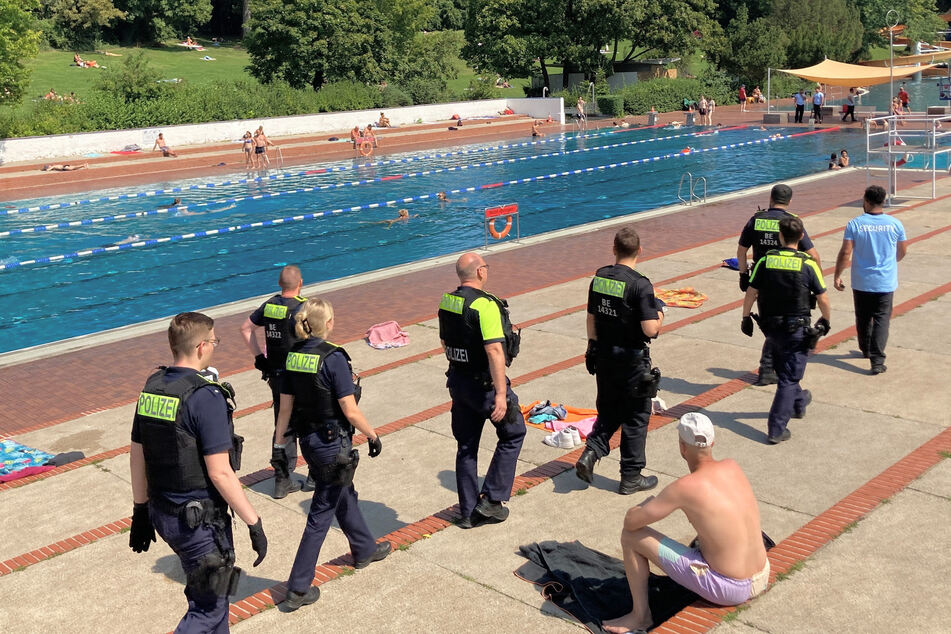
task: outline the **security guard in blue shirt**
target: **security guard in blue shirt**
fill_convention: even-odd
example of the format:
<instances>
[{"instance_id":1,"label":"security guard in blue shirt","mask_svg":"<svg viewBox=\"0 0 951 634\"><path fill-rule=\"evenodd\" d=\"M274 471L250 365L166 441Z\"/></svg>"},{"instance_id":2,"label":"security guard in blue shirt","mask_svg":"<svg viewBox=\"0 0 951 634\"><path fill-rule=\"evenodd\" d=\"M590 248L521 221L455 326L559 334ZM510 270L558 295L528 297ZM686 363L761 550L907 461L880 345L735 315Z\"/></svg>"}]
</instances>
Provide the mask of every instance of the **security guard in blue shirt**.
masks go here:
<instances>
[{"instance_id":1,"label":"security guard in blue shirt","mask_svg":"<svg viewBox=\"0 0 951 634\"><path fill-rule=\"evenodd\" d=\"M296 340L294 333L293 316L305 300L300 294L302 287L302 279L300 269L292 264L283 268L279 277L280 293L270 298L250 315L240 329L250 352L255 355L255 367L262 372L262 378L267 381L271 390L275 424L279 415L281 382L288 352ZM273 437L271 464L275 472L273 498L282 499L290 493L301 489L300 484L291 478L297 462L297 438L292 434L287 438ZM265 329L266 356L261 351L255 333L260 326ZM303 490L313 490L314 482L309 475Z\"/></svg>"},{"instance_id":2,"label":"security guard in blue shirt","mask_svg":"<svg viewBox=\"0 0 951 634\"><path fill-rule=\"evenodd\" d=\"M664 316L664 304L655 298L650 280L636 271L637 259L641 251L640 239L634 227L625 227L616 234L613 248L616 264L599 268L589 287L587 324L588 348L585 357L587 370L597 378L597 420L586 442L586 447L576 464L576 472L579 478L590 484L593 480L594 463L610 453L610 439L621 428L621 477L618 492L623 495L654 488L658 481L656 476L645 476L641 472L646 465L646 438L651 409L651 400L657 393L661 372L651 366L649 341L659 335Z\"/></svg>"},{"instance_id":3,"label":"security guard in blue shirt","mask_svg":"<svg viewBox=\"0 0 951 634\"><path fill-rule=\"evenodd\" d=\"M175 632L228 632L228 596L235 593L240 573L235 563L231 522L227 515L228 506L248 525L252 547L258 554L254 567L265 558L268 543L260 519L247 498L234 471L240 466L241 437L234 435L231 419L234 392L228 384L217 384L199 373L208 367L219 340L215 337L213 320L204 314L188 312L175 316L167 332L174 364L151 375L138 399L132 430L130 453L131 478L134 506L129 542L134 553L147 551L157 531L179 557L186 576L185 592L189 608Z\"/></svg>"},{"instance_id":4,"label":"security guard in blue shirt","mask_svg":"<svg viewBox=\"0 0 951 634\"><path fill-rule=\"evenodd\" d=\"M287 584L288 594L285 607L292 611L316 601L321 593L312 584L321 547L334 518L350 544L355 568L359 569L384 558L392 551L390 541L376 543L359 508L353 477L359 460L359 452L351 446L355 428L367 436L370 458L378 456L382 450L382 441L359 408L360 389L354 382L348 354L343 349L326 340L334 326L332 305L325 300L309 299L295 314L295 329L298 340L287 356L281 397L282 405L276 431L281 434L291 426L300 440L301 450L314 477L316 486L309 511L307 522Z\"/></svg>"},{"instance_id":5,"label":"security guard in blue shirt","mask_svg":"<svg viewBox=\"0 0 951 634\"><path fill-rule=\"evenodd\" d=\"M477 253L466 253L457 260L456 271L461 285L455 290L443 295L438 311L440 338L449 363L447 385L452 401L452 433L457 442L456 479L461 518L456 524L465 529L484 522L502 522L508 517L509 509L501 504L510 499L517 461L527 429L516 397L505 374L505 369L518 354L520 336L512 327L505 302L484 291L489 267ZM478 486L477 459L480 441L486 417L495 425L498 442L480 493Z\"/></svg>"},{"instance_id":6,"label":"security guard in blue shirt","mask_svg":"<svg viewBox=\"0 0 951 634\"><path fill-rule=\"evenodd\" d=\"M743 305L741 331L748 336L752 337L754 320L758 321L772 349L772 354L778 377L777 390L768 416L768 440L772 445L790 439L791 434L787 427L790 417L804 418L812 393L801 389L799 382L803 378L809 350L814 347L818 337L829 333L831 309L821 269L813 258L795 248L802 238L804 231L802 222L797 216L780 219L778 227L783 248L771 250L754 265ZM813 328L809 325L811 296L815 296L822 315ZM751 312L754 302L759 307L759 317L754 316Z\"/></svg>"},{"instance_id":7,"label":"security guard in blue shirt","mask_svg":"<svg viewBox=\"0 0 951 634\"><path fill-rule=\"evenodd\" d=\"M782 218L797 217L786 210L793 195L792 189L786 184L777 184L772 188L768 208L756 212L745 225L738 242L737 257L740 275L740 291L745 293L749 284L750 269L747 258L750 248L752 248L754 264L764 257L767 251L781 247L778 224ZM759 374L755 385L760 386L775 384L778 380L771 353L771 347L764 341L759 364ZM808 253L821 269L821 264L818 253L805 230L797 248L801 251Z\"/></svg>"}]
</instances>

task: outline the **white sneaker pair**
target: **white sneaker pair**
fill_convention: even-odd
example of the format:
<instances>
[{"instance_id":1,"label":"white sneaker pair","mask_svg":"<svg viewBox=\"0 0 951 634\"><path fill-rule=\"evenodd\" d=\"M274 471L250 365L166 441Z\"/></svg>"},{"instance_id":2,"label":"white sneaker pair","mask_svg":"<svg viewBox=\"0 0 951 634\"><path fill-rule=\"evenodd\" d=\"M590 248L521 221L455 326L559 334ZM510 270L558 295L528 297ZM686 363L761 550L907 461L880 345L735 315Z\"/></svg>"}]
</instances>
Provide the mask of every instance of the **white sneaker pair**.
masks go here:
<instances>
[{"instance_id":1,"label":"white sneaker pair","mask_svg":"<svg viewBox=\"0 0 951 634\"><path fill-rule=\"evenodd\" d=\"M573 425L566 428L548 435L543 439L543 443L553 447L565 449L571 449L582 444L580 433Z\"/></svg>"}]
</instances>

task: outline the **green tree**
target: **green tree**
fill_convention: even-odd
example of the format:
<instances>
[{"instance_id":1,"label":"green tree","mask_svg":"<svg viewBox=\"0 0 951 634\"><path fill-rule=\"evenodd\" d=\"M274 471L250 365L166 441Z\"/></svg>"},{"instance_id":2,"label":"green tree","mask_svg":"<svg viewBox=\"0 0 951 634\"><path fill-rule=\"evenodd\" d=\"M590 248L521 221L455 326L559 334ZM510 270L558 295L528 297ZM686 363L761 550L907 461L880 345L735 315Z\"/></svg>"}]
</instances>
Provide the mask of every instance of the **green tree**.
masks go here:
<instances>
[{"instance_id":1,"label":"green tree","mask_svg":"<svg viewBox=\"0 0 951 634\"><path fill-rule=\"evenodd\" d=\"M43 0L43 14L52 23L51 44L64 48L84 49L91 48L100 36L102 30L125 16L124 12L117 9L111 0Z\"/></svg>"},{"instance_id":2,"label":"green tree","mask_svg":"<svg viewBox=\"0 0 951 634\"><path fill-rule=\"evenodd\" d=\"M570 72L582 72L592 79L601 70L611 73L611 63L617 61L618 43L631 40L632 48L622 62L645 55L672 51L682 52L697 47L703 34L710 32L717 26L708 16L715 10L712 0L667 0L663 3L647 0L472 0L466 26L467 43L462 56L479 69L496 72L505 76L520 76L539 62L544 80L548 86L547 60L557 60ZM614 42L614 53L610 59L600 53L601 46Z\"/></svg>"},{"instance_id":3,"label":"green tree","mask_svg":"<svg viewBox=\"0 0 951 634\"><path fill-rule=\"evenodd\" d=\"M432 8L423 0L302 0L288 5L281 0L260 0L252 3L245 44L251 59L249 69L252 75L265 83L279 77L295 87L311 86L317 91L326 82L346 79L374 83L387 79L413 45L415 35L432 16Z\"/></svg>"},{"instance_id":4,"label":"green tree","mask_svg":"<svg viewBox=\"0 0 951 634\"><path fill-rule=\"evenodd\" d=\"M24 63L37 55L41 32L35 28L35 22L31 12L40 8L36 0L0 0L0 104L19 103L28 87L31 72Z\"/></svg>"},{"instance_id":5,"label":"green tree","mask_svg":"<svg viewBox=\"0 0 951 634\"><path fill-rule=\"evenodd\" d=\"M888 34L886 22L886 13L893 8L898 14L898 23L906 27L901 35L915 41L931 42L937 39L934 32L947 29L949 25L938 16L938 8L934 0L856 0L864 28L863 43L866 49L872 46L888 46Z\"/></svg>"},{"instance_id":6,"label":"green tree","mask_svg":"<svg viewBox=\"0 0 951 634\"><path fill-rule=\"evenodd\" d=\"M845 62L853 61L862 49L863 28L857 7L848 0L774 0L770 21L787 35L789 42L786 51L788 65L792 67L802 67L820 63L824 58Z\"/></svg>"},{"instance_id":7,"label":"green tree","mask_svg":"<svg viewBox=\"0 0 951 634\"><path fill-rule=\"evenodd\" d=\"M786 60L786 49L790 41L784 31L767 18L759 17L750 22L748 12L745 6L740 6L734 19L729 23L726 33L726 45L730 50L723 56L721 62L723 69L747 83L764 85L767 77L767 68L785 68Z\"/></svg>"},{"instance_id":8,"label":"green tree","mask_svg":"<svg viewBox=\"0 0 951 634\"><path fill-rule=\"evenodd\" d=\"M211 0L115 0L116 8L126 13L125 19L113 30L117 36L125 41L142 42L160 42L166 39L195 35L195 31L211 20L212 8Z\"/></svg>"}]
</instances>

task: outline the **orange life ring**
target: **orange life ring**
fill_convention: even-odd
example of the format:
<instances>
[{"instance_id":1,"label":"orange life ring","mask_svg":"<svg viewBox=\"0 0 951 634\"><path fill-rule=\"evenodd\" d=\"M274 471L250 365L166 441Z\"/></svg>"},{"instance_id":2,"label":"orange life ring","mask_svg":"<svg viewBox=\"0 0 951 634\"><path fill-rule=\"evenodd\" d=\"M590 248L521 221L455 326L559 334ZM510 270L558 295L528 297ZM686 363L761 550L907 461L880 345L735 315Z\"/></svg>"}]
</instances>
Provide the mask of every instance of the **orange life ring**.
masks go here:
<instances>
[{"instance_id":1,"label":"orange life ring","mask_svg":"<svg viewBox=\"0 0 951 634\"><path fill-rule=\"evenodd\" d=\"M371 140L364 138L362 142L359 146L359 150L362 156L369 156L373 151L373 144Z\"/></svg>"},{"instance_id":2,"label":"orange life ring","mask_svg":"<svg viewBox=\"0 0 951 634\"><path fill-rule=\"evenodd\" d=\"M492 237L496 239L501 239L505 237L509 234L512 227L513 221L512 215L507 215L505 226L500 233L495 227L495 221L499 218L497 217L492 219L488 226L489 232Z\"/></svg>"}]
</instances>

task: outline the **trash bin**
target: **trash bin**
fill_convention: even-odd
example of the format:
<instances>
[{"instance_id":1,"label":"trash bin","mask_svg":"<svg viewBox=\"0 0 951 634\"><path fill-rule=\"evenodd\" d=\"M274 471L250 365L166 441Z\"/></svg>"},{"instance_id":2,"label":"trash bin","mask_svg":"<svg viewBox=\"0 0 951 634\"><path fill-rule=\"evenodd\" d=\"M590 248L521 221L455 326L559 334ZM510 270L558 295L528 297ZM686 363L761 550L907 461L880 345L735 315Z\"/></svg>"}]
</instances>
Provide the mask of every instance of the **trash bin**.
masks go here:
<instances>
[{"instance_id":1,"label":"trash bin","mask_svg":"<svg viewBox=\"0 0 951 634\"><path fill-rule=\"evenodd\" d=\"M653 126L657 124L658 113L654 112L647 112L647 126Z\"/></svg>"}]
</instances>

